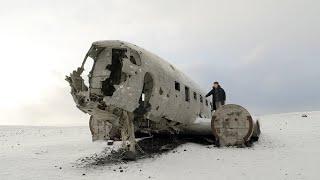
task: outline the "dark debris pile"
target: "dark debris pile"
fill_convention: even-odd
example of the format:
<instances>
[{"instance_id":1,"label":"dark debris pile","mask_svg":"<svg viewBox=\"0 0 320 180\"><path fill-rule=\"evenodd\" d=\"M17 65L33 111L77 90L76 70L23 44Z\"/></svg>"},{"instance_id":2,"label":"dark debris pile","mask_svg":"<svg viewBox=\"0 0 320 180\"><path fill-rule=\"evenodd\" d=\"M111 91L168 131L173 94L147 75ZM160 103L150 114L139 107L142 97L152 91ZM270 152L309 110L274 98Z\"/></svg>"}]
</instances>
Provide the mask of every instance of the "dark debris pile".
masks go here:
<instances>
[{"instance_id":1,"label":"dark debris pile","mask_svg":"<svg viewBox=\"0 0 320 180\"><path fill-rule=\"evenodd\" d=\"M183 144L190 142L205 145L212 145L213 141L211 137L195 136L185 136L181 137L173 136L154 136L149 138L145 138L138 141L136 147L137 153L134 160L137 160L147 158L153 158L162 154L167 153L171 151L171 149L173 153L177 152L174 149ZM115 164L126 163L132 160L127 158L128 153L125 149L121 148L117 150L111 150L110 152L110 147L106 147L105 150L98 154L93 154L92 156L79 159L78 158L77 165L83 167L102 166Z\"/></svg>"}]
</instances>

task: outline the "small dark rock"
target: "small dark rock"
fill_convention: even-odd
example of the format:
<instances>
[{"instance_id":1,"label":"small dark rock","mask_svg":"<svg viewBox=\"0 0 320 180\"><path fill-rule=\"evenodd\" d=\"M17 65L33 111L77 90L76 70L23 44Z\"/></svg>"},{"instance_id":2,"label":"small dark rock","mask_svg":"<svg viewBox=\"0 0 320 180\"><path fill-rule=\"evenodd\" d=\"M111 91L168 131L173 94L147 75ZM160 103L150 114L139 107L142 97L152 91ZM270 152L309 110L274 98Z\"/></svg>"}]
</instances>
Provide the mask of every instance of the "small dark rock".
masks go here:
<instances>
[{"instance_id":1,"label":"small dark rock","mask_svg":"<svg viewBox=\"0 0 320 180\"><path fill-rule=\"evenodd\" d=\"M120 171L121 172L123 172L122 168Z\"/></svg>"},{"instance_id":2,"label":"small dark rock","mask_svg":"<svg viewBox=\"0 0 320 180\"><path fill-rule=\"evenodd\" d=\"M109 140L107 143L107 145L113 145L114 142Z\"/></svg>"},{"instance_id":3,"label":"small dark rock","mask_svg":"<svg viewBox=\"0 0 320 180\"><path fill-rule=\"evenodd\" d=\"M308 115L306 114L302 114L302 117L308 117Z\"/></svg>"},{"instance_id":4,"label":"small dark rock","mask_svg":"<svg viewBox=\"0 0 320 180\"><path fill-rule=\"evenodd\" d=\"M184 151L187 151L185 148Z\"/></svg>"},{"instance_id":5,"label":"small dark rock","mask_svg":"<svg viewBox=\"0 0 320 180\"><path fill-rule=\"evenodd\" d=\"M85 176L87 174L83 173L82 176Z\"/></svg>"},{"instance_id":6,"label":"small dark rock","mask_svg":"<svg viewBox=\"0 0 320 180\"><path fill-rule=\"evenodd\" d=\"M62 169L62 167L59 167L59 169Z\"/></svg>"}]
</instances>

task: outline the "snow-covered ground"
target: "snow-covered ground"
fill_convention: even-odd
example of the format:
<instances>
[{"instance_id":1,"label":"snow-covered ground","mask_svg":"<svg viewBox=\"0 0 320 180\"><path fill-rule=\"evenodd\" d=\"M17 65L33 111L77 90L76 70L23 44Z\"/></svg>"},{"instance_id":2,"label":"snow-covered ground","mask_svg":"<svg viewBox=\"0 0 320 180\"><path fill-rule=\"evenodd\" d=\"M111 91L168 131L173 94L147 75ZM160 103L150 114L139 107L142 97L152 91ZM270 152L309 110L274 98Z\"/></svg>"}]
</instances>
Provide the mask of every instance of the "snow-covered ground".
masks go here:
<instances>
[{"instance_id":1,"label":"snow-covered ground","mask_svg":"<svg viewBox=\"0 0 320 180\"><path fill-rule=\"evenodd\" d=\"M260 140L250 148L218 148L190 143L179 146L176 153L170 152L155 158L141 160L125 164L94 167L81 167L77 166L78 159L103 151L107 144L103 142L92 143L89 127L54 127L0 126L0 179L100 179L197 179L291 179L320 179L320 112L308 112L306 118L301 117L302 113L294 113L260 116L262 134ZM119 167L125 171L120 173Z\"/></svg>"}]
</instances>

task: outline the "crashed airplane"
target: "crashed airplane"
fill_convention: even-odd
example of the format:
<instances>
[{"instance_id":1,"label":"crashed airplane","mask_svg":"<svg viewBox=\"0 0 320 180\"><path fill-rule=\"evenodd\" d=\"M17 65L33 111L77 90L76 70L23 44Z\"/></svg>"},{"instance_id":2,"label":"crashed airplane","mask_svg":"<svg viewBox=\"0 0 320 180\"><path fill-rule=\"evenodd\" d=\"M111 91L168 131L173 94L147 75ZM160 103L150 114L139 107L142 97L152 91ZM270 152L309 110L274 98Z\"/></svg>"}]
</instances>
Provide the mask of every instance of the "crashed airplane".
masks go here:
<instances>
[{"instance_id":1,"label":"crashed airplane","mask_svg":"<svg viewBox=\"0 0 320 180\"><path fill-rule=\"evenodd\" d=\"M165 134L176 135L183 134L210 135L215 138L217 144L222 145L247 145L247 143L258 139L260 132L259 122L253 120L248 111L239 105L229 104L223 106L212 114L211 110L212 102L205 98L205 93L200 89L198 85L168 62L144 49L130 43L119 41L99 41L93 43L85 57L82 65L65 78L71 86L71 94L78 108L85 113L90 114L90 121L89 123L93 141L98 140L122 140L127 146L129 151L135 152L135 135L138 133L149 134ZM91 70L88 75L89 81L86 85L83 75L84 67L88 59L92 59L93 63ZM211 119L211 121L205 121L205 119Z\"/></svg>"}]
</instances>

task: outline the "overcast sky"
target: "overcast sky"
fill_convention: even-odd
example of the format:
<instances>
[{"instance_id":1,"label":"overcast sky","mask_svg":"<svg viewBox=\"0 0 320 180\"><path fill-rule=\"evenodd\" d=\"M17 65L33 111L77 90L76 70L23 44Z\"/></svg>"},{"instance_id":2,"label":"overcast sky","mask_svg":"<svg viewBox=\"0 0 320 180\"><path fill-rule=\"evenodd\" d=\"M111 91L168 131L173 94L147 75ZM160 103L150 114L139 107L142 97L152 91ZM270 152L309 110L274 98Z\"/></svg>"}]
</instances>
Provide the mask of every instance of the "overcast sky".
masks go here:
<instances>
[{"instance_id":1,"label":"overcast sky","mask_svg":"<svg viewBox=\"0 0 320 180\"><path fill-rule=\"evenodd\" d=\"M320 110L320 0L267 0L263 1L251 0L218 1L214 0L203 1L199 0L190 1L186 0L141 0L137 1L79 0L11 0L0 3L0 47L1 51L0 66L1 87L0 92L0 124L27 124L31 125L54 124L88 124L88 117L76 108L71 96L69 86L63 77L81 64L84 56L93 41L115 39L127 41L142 47L162 57L187 74L205 90L209 90L213 81L220 81L227 93L228 103L236 103L247 107L252 114L262 114L297 111Z\"/></svg>"}]
</instances>

